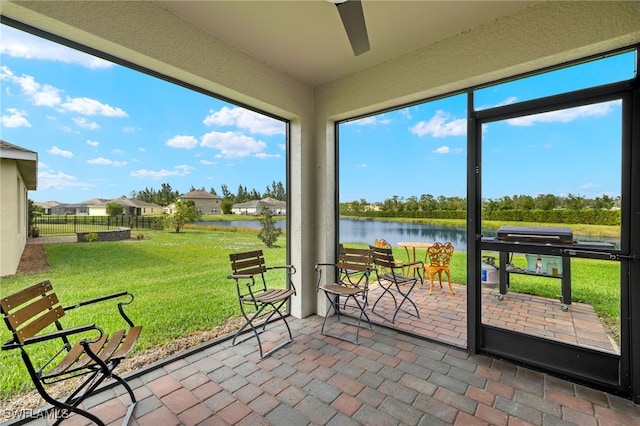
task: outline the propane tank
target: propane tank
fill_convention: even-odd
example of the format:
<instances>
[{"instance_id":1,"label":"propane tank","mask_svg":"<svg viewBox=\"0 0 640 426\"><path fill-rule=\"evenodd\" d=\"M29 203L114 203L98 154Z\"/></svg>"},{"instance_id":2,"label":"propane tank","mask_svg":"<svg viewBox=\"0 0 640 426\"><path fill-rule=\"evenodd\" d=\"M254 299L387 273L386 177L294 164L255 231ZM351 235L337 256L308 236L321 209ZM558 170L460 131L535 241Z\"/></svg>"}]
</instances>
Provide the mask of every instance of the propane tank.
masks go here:
<instances>
[{"instance_id":1,"label":"propane tank","mask_svg":"<svg viewBox=\"0 0 640 426\"><path fill-rule=\"evenodd\" d=\"M483 256L483 260L481 264L482 269L481 274L481 281L482 285L491 287L492 286L494 287L498 285L499 281L499 267L495 263L495 258L491 256Z\"/></svg>"}]
</instances>

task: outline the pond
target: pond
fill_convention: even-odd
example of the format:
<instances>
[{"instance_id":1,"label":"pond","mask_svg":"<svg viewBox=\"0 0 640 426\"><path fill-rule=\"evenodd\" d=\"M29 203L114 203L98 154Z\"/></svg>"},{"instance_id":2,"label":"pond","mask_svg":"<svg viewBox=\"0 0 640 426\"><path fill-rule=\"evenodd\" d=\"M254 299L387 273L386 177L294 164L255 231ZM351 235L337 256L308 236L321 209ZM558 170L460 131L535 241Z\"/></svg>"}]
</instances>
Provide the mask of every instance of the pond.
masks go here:
<instances>
[{"instance_id":1,"label":"pond","mask_svg":"<svg viewBox=\"0 0 640 426\"><path fill-rule=\"evenodd\" d=\"M467 237L466 228L452 226L368 220L344 219L340 220L340 243L353 243L372 244L377 239L384 239L394 246L403 241L445 242L450 241L458 251L467 251ZM199 222L199 224L208 225L255 228L261 228L260 221L217 221ZM575 234L574 239L578 241L597 241L613 243L619 249L619 240L615 238L593 237ZM276 220L277 228L285 229L285 220ZM484 231L483 236L488 237L495 237L496 231Z\"/></svg>"},{"instance_id":2,"label":"pond","mask_svg":"<svg viewBox=\"0 0 640 426\"><path fill-rule=\"evenodd\" d=\"M439 241L443 242L450 241L457 250L466 251L467 244L466 229L455 227L440 226L425 224L417 224L368 220L340 219L340 241L344 243L352 243L373 244L376 239L384 239L394 246L400 241ZM255 228L260 228L260 221L215 221L199 222L199 224L206 225ZM276 227L285 229L285 220L276 220Z\"/></svg>"}]
</instances>

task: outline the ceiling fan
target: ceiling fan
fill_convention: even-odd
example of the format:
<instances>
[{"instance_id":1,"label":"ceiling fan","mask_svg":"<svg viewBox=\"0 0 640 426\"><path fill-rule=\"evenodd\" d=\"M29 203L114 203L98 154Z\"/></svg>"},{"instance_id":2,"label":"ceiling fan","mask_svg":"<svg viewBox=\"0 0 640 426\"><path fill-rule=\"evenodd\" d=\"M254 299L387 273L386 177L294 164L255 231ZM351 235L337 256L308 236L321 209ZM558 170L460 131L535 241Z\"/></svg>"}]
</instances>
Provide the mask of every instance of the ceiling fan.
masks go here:
<instances>
[{"instance_id":1,"label":"ceiling fan","mask_svg":"<svg viewBox=\"0 0 640 426\"><path fill-rule=\"evenodd\" d=\"M370 50L369 42L362 6L361 0L327 0L336 5L354 53L357 56Z\"/></svg>"}]
</instances>

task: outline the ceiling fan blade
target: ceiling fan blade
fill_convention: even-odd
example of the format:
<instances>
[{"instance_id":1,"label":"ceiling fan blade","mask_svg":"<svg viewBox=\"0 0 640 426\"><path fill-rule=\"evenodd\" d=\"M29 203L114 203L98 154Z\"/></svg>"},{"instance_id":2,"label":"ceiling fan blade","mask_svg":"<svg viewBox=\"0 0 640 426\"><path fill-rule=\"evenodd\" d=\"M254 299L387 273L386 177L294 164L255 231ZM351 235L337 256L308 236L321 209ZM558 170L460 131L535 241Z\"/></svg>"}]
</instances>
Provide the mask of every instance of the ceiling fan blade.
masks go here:
<instances>
[{"instance_id":1,"label":"ceiling fan blade","mask_svg":"<svg viewBox=\"0 0 640 426\"><path fill-rule=\"evenodd\" d=\"M346 31L354 53L357 56L370 50L369 42L361 1L359 0L349 0L336 4L337 8Z\"/></svg>"}]
</instances>

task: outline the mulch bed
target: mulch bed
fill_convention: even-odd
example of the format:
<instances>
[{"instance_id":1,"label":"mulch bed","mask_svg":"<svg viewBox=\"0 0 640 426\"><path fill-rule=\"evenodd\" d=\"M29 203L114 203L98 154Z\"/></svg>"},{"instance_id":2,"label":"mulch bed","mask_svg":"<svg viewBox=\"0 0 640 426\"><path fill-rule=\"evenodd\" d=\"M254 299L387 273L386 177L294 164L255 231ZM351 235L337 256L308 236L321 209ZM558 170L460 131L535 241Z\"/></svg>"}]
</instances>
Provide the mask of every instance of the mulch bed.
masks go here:
<instances>
[{"instance_id":1,"label":"mulch bed","mask_svg":"<svg viewBox=\"0 0 640 426\"><path fill-rule=\"evenodd\" d=\"M44 247L42 244L26 244L16 272L16 274L31 274L49 271L50 267Z\"/></svg>"}]
</instances>

